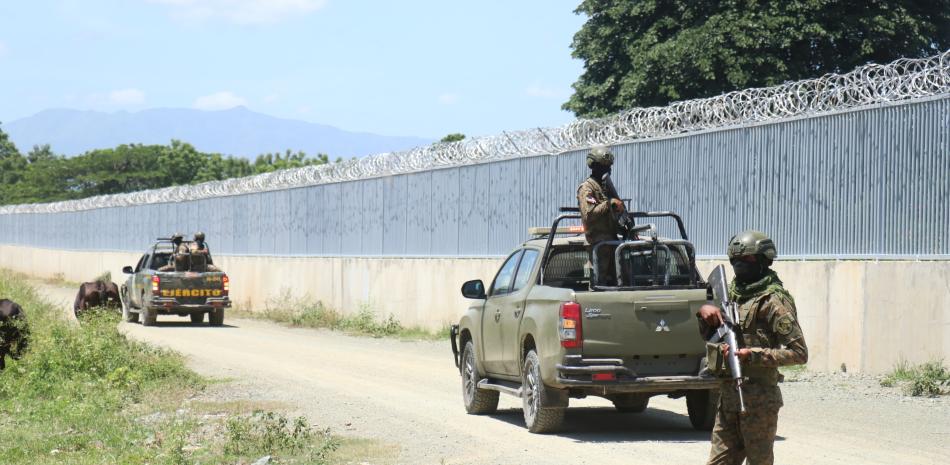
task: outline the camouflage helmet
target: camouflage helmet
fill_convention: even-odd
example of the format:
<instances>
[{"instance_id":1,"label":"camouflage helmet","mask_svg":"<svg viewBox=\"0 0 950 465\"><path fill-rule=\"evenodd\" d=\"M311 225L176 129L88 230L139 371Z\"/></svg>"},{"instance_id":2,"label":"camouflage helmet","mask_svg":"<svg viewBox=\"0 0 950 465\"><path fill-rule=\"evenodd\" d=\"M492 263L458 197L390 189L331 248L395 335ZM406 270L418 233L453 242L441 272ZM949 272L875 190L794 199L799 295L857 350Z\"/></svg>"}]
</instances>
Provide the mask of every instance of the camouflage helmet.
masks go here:
<instances>
[{"instance_id":1,"label":"camouflage helmet","mask_svg":"<svg viewBox=\"0 0 950 465\"><path fill-rule=\"evenodd\" d=\"M731 259L743 256L754 255L761 255L771 262L777 257L777 251L774 243L768 235L763 232L754 230L746 230L732 237L729 241L727 252L728 257Z\"/></svg>"},{"instance_id":2,"label":"camouflage helmet","mask_svg":"<svg viewBox=\"0 0 950 465\"><path fill-rule=\"evenodd\" d=\"M194 234L194 240L199 242L203 242L205 239L205 233L204 233L200 231Z\"/></svg>"},{"instance_id":3,"label":"camouflage helmet","mask_svg":"<svg viewBox=\"0 0 950 465\"><path fill-rule=\"evenodd\" d=\"M173 234L172 234L170 239L172 240L170 241L179 241L183 240L184 237L182 233L177 232Z\"/></svg>"},{"instance_id":4,"label":"camouflage helmet","mask_svg":"<svg viewBox=\"0 0 950 465\"><path fill-rule=\"evenodd\" d=\"M611 166L614 160L614 156L608 147L603 145L598 145L593 147L592 147L586 158L586 162L589 168L595 163L598 163L605 166Z\"/></svg>"}]
</instances>

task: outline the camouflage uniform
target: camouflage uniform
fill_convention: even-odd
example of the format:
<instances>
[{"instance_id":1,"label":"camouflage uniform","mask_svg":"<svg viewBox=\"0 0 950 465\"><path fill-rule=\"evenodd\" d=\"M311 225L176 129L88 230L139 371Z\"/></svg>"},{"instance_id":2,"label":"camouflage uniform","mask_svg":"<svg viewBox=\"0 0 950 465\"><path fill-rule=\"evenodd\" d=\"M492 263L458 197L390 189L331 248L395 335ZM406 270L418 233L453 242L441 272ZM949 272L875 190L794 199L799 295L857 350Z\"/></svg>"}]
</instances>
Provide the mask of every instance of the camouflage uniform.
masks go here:
<instances>
[{"instance_id":1,"label":"camouflage uniform","mask_svg":"<svg viewBox=\"0 0 950 465\"><path fill-rule=\"evenodd\" d=\"M161 267L156 271L187 271L190 267L190 263L186 263L188 258L190 255L190 249L188 245L184 243L178 243L175 247L173 252L169 259L169 263Z\"/></svg>"},{"instance_id":2,"label":"camouflage uniform","mask_svg":"<svg viewBox=\"0 0 950 465\"><path fill-rule=\"evenodd\" d=\"M604 241L614 241L618 239L617 232L619 227L609 199L605 193L603 187L594 179L589 177L578 187L577 194L582 221L584 226L586 239L589 245L588 252L593 264L593 247L598 243ZM605 245L598 248L598 277L601 283L605 283L609 279L615 285L615 273L614 252L617 246Z\"/></svg>"},{"instance_id":3,"label":"camouflage uniform","mask_svg":"<svg viewBox=\"0 0 950 465\"><path fill-rule=\"evenodd\" d=\"M774 272L770 270L762 280L741 287L734 279L730 288L730 298L738 303L743 345L751 350L751 356L743 364L743 374L747 379L743 385L743 392L747 414L741 417L738 412L738 396L731 382L724 383L712 436L712 445L708 465L739 465L747 458L749 465L773 464L773 448L777 427L778 411L783 405L781 392L777 384L780 378L778 366L803 364L808 360L807 347L798 321L794 301Z\"/></svg>"},{"instance_id":4,"label":"camouflage uniform","mask_svg":"<svg viewBox=\"0 0 950 465\"><path fill-rule=\"evenodd\" d=\"M192 271L205 272L205 271L212 272L221 271L212 262L209 251L205 243L194 242L190 244L190 249L189 249L192 261L191 266Z\"/></svg>"}]
</instances>

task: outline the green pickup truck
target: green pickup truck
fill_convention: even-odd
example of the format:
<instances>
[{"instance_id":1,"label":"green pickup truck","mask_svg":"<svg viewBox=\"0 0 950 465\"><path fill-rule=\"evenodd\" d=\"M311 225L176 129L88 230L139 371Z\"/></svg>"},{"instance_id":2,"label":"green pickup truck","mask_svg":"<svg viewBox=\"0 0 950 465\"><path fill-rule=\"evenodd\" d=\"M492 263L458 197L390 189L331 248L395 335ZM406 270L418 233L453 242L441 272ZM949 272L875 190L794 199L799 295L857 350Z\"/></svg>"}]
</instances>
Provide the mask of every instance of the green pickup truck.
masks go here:
<instances>
[{"instance_id":1,"label":"green pickup truck","mask_svg":"<svg viewBox=\"0 0 950 465\"><path fill-rule=\"evenodd\" d=\"M474 301L451 331L452 350L461 375L463 400L467 413L486 414L496 411L500 392L521 397L526 425L531 433L555 432L562 424L569 399L596 395L611 400L620 412L643 412L652 396L686 397L690 422L696 429L710 430L714 422L719 381L705 372L705 343L699 332L695 313L707 299L707 287L696 269L693 245L688 241L681 218L670 212L638 212L633 215L640 218L669 217L677 222L682 239L660 238L654 225L638 227L650 237L614 242L618 286L591 285L587 246L581 226L559 227L562 221L580 219L574 212L560 215L549 228L534 231L538 236L525 242L507 257L488 288L479 279L464 283L461 294Z\"/></svg>"},{"instance_id":2,"label":"green pickup truck","mask_svg":"<svg viewBox=\"0 0 950 465\"><path fill-rule=\"evenodd\" d=\"M191 322L195 324L202 324L207 313L210 326L222 326L224 322L224 309L231 306L229 295L229 278L224 272L194 271L188 269L173 271L158 271L166 265L172 262L174 247L169 239L158 239L156 243L143 254L135 266L125 266L122 271L130 276L121 287L120 294L124 320L130 322L141 321L142 326L154 326L159 314L168 315L190 316Z\"/></svg>"}]
</instances>

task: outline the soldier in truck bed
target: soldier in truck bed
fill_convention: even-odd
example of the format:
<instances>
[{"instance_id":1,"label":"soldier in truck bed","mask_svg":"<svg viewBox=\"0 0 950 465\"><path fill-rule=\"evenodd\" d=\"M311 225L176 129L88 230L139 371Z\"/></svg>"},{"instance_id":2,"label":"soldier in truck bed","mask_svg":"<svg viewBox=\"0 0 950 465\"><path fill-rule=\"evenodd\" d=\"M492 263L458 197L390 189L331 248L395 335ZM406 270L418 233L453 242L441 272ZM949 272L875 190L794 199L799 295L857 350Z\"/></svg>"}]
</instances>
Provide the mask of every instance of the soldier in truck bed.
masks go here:
<instances>
[{"instance_id":1,"label":"soldier in truck bed","mask_svg":"<svg viewBox=\"0 0 950 465\"><path fill-rule=\"evenodd\" d=\"M729 298L739 306L740 348L736 352L742 366L742 375L747 378L742 387L747 412L745 416L739 414L737 393L731 383L723 384L716 418L711 440L711 449L708 465L740 465L745 459L749 465L770 465L774 462L773 447L776 434L778 413L783 404L781 392L778 386L780 366L803 364L807 362L808 353L803 334L799 325L794 301L775 272L769 268L777 255L775 244L765 233L749 230L730 238L727 253L735 273L735 278L729 288ZM702 306L698 314L701 330L718 327L722 322L719 307L707 304ZM729 346L722 344L710 353L709 359L717 358L720 352L724 360ZM718 361L711 361L710 366L719 366Z\"/></svg>"},{"instance_id":2,"label":"soldier in truck bed","mask_svg":"<svg viewBox=\"0 0 950 465\"><path fill-rule=\"evenodd\" d=\"M593 249L600 242L617 240L619 226L616 215L626 208L621 200L609 198L602 183L605 175L610 173L614 157L606 146L594 146L587 156L586 162L592 174L579 185L577 192L577 197L588 246L588 252L591 263L594 264ZM616 246L604 245L597 249L597 282L591 284L604 285L616 285L615 263L613 257Z\"/></svg>"},{"instance_id":3,"label":"soldier in truck bed","mask_svg":"<svg viewBox=\"0 0 950 465\"><path fill-rule=\"evenodd\" d=\"M221 270L213 264L209 249L205 241L205 234L202 232L196 232L194 235L194 241L189 247L191 258L191 270L199 272L216 272Z\"/></svg>"},{"instance_id":4,"label":"soldier in truck bed","mask_svg":"<svg viewBox=\"0 0 950 465\"><path fill-rule=\"evenodd\" d=\"M171 242L173 246L173 251L168 263L157 270L158 271L187 271L190 267L190 251L188 246L183 243L183 235L180 233L176 233L171 236Z\"/></svg>"}]
</instances>

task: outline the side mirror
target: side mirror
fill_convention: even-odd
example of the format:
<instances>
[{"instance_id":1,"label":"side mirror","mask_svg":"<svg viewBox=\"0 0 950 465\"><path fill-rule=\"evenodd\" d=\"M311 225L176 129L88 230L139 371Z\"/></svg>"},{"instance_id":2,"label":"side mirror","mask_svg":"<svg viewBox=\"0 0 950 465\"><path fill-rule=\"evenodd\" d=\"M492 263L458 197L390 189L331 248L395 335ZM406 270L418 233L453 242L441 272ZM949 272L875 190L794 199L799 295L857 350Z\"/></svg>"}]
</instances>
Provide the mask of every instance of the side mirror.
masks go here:
<instances>
[{"instance_id":1,"label":"side mirror","mask_svg":"<svg viewBox=\"0 0 950 465\"><path fill-rule=\"evenodd\" d=\"M130 266L125 266L124 268L123 266L122 272L126 274L133 274L134 272L133 268Z\"/></svg>"},{"instance_id":2,"label":"side mirror","mask_svg":"<svg viewBox=\"0 0 950 465\"><path fill-rule=\"evenodd\" d=\"M463 296L470 299L485 299L486 297L484 285L481 280L472 280L464 283L461 290Z\"/></svg>"}]
</instances>

